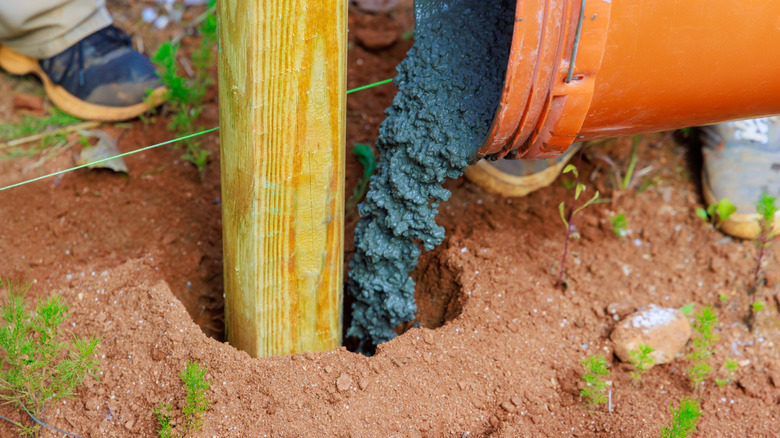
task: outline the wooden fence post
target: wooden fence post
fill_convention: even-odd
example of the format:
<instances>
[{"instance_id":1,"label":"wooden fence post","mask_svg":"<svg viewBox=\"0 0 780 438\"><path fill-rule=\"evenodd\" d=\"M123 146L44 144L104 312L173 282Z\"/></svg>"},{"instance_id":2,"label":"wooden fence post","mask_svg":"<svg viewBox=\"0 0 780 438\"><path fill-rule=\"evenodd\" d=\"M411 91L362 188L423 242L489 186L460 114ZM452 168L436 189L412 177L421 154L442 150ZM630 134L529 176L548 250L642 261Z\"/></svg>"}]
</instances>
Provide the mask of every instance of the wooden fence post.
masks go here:
<instances>
[{"instance_id":1,"label":"wooden fence post","mask_svg":"<svg viewBox=\"0 0 780 438\"><path fill-rule=\"evenodd\" d=\"M345 136L347 0L218 0L219 41L219 100L221 152L225 300L227 341L255 357L334 349L340 345L341 333Z\"/></svg>"}]
</instances>

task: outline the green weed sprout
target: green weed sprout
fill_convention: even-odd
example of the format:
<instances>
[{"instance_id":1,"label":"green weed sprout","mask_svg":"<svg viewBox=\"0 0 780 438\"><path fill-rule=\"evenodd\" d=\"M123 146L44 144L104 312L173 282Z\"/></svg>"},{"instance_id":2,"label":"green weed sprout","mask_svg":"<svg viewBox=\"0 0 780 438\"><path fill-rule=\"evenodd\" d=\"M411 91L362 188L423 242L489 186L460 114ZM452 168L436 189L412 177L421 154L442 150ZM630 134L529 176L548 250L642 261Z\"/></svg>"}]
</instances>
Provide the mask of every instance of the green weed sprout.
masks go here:
<instances>
[{"instance_id":1,"label":"green weed sprout","mask_svg":"<svg viewBox=\"0 0 780 438\"><path fill-rule=\"evenodd\" d=\"M683 306L678 309L682 314L687 316L688 315L692 314L694 309L694 303L690 303L684 306Z\"/></svg>"},{"instance_id":2,"label":"green weed sprout","mask_svg":"<svg viewBox=\"0 0 780 438\"><path fill-rule=\"evenodd\" d=\"M635 367L635 371L630 373L633 379L641 380L642 376L650 367L653 364L654 360L651 354L655 349L646 344L642 344L635 350L629 351L630 357L629 362Z\"/></svg>"},{"instance_id":3,"label":"green weed sprout","mask_svg":"<svg viewBox=\"0 0 780 438\"><path fill-rule=\"evenodd\" d=\"M180 375L186 394L182 410L184 417L184 428L187 434L201 429L203 416L210 408L211 403L206 394L211 385L210 381L205 379L206 369L202 367L195 361L188 360ZM160 438L178 438L173 433L172 421L173 417L171 405L162 403L153 410L160 427L157 432Z\"/></svg>"},{"instance_id":4,"label":"green weed sprout","mask_svg":"<svg viewBox=\"0 0 780 438\"><path fill-rule=\"evenodd\" d=\"M5 404L10 404L40 421L47 410L63 398L73 398L76 387L82 384L87 375L95 376L100 367L95 355L100 338L73 338L71 342L61 341L60 325L68 318L68 307L60 296L56 295L40 300L32 313L26 306L25 297L31 285L22 286L0 281L0 285L9 291L8 301L0 307L2 322L0 329L0 348L2 355L0 362L0 400ZM41 426L37 421L28 425L6 419L14 424L24 436L38 436Z\"/></svg>"},{"instance_id":5,"label":"green weed sprout","mask_svg":"<svg viewBox=\"0 0 780 438\"><path fill-rule=\"evenodd\" d=\"M719 301L724 304L728 302L729 298L727 294L721 292L719 295Z\"/></svg>"},{"instance_id":6,"label":"green weed sprout","mask_svg":"<svg viewBox=\"0 0 780 438\"><path fill-rule=\"evenodd\" d=\"M625 214L621 212L615 216L609 219L612 225L612 229L615 236L621 238L626 236L626 229L628 225L625 216Z\"/></svg>"},{"instance_id":7,"label":"green weed sprout","mask_svg":"<svg viewBox=\"0 0 780 438\"><path fill-rule=\"evenodd\" d=\"M767 304L762 301L758 300L752 304L752 307L753 313L758 313L762 311L765 307L766 305Z\"/></svg>"},{"instance_id":8,"label":"green weed sprout","mask_svg":"<svg viewBox=\"0 0 780 438\"><path fill-rule=\"evenodd\" d=\"M157 431L160 438L174 438L173 431L172 419L173 421L171 403L167 404L161 404L153 410L158 422L160 427Z\"/></svg>"},{"instance_id":9,"label":"green weed sprout","mask_svg":"<svg viewBox=\"0 0 780 438\"><path fill-rule=\"evenodd\" d=\"M713 309L709 306L705 306L694 318L693 328L697 335L693 340L693 351L686 357L693 362L692 366L686 370L693 385L694 389L698 389L711 370L709 360L714 352L714 344L718 338L713 332L714 327L718 325L719 321Z\"/></svg>"},{"instance_id":10,"label":"green weed sprout","mask_svg":"<svg viewBox=\"0 0 780 438\"><path fill-rule=\"evenodd\" d=\"M49 116L37 117L29 115L23 115L21 121L16 124L0 124L0 156L0 160L11 159L23 157L32 157L57 144L66 142L67 136L66 127L83 121L79 118L69 115L54 107L49 110ZM40 139L38 143L32 146L22 146L33 142L33 139Z\"/></svg>"},{"instance_id":11,"label":"green weed sprout","mask_svg":"<svg viewBox=\"0 0 780 438\"><path fill-rule=\"evenodd\" d=\"M727 358L725 363L724 363L723 367L727 372L727 376L721 380L720 378L716 379L716 384L721 387L724 386L733 380L735 373L739 366L738 362L730 358Z\"/></svg>"},{"instance_id":12,"label":"green weed sprout","mask_svg":"<svg viewBox=\"0 0 780 438\"><path fill-rule=\"evenodd\" d=\"M661 431L661 438L686 438L691 432L696 431L697 424L702 414L698 401L691 398L683 397L676 409L671 405L672 417L671 424L664 427Z\"/></svg>"},{"instance_id":13,"label":"green weed sprout","mask_svg":"<svg viewBox=\"0 0 780 438\"><path fill-rule=\"evenodd\" d=\"M205 379L206 369L199 366L196 361L188 361L183 372L180 375L185 387L186 394L185 403L182 409L185 416L185 422L188 430L200 430L202 426L202 418L205 413L210 407L210 402L206 396L206 393L211 386L211 382Z\"/></svg>"},{"instance_id":14,"label":"green weed sprout","mask_svg":"<svg viewBox=\"0 0 780 438\"><path fill-rule=\"evenodd\" d=\"M638 160L638 147L640 136L636 134L632 139L632 149L630 155L629 164L623 179L620 183L620 190L626 190L628 189L633 178L633 174L636 164Z\"/></svg>"},{"instance_id":15,"label":"green weed sprout","mask_svg":"<svg viewBox=\"0 0 780 438\"><path fill-rule=\"evenodd\" d=\"M607 402L606 388L609 384L601 377L609 374L605 358L601 355L597 354L595 355L589 355L587 359L581 360L586 372L582 377L586 384L579 394L587 401L588 405L592 408L602 403Z\"/></svg>"},{"instance_id":16,"label":"green weed sprout","mask_svg":"<svg viewBox=\"0 0 780 438\"><path fill-rule=\"evenodd\" d=\"M778 209L775 203L776 197L770 196L763 192L756 204L756 210L759 215L758 223L759 221L760 232L756 241L759 251L756 260L756 264L754 281L754 285L758 286L762 261L766 251L770 245L770 241L775 236L774 223L774 219Z\"/></svg>"},{"instance_id":17,"label":"green weed sprout","mask_svg":"<svg viewBox=\"0 0 780 438\"><path fill-rule=\"evenodd\" d=\"M203 110L205 96L207 88L214 83L207 69L215 62L213 49L217 42L216 25L216 18L212 1L205 18L200 27L201 44L192 54L191 58L195 74L193 79L187 79L179 75L177 65L177 58L179 45L169 42L162 43L150 59L158 68L158 73L162 83L166 86L167 90L165 97L172 114L168 129L181 136L193 133L202 128L194 123ZM198 140L188 139L183 141L186 149L181 158L196 166L201 175L210 158L210 152L202 147Z\"/></svg>"},{"instance_id":18,"label":"green weed sprout","mask_svg":"<svg viewBox=\"0 0 780 438\"><path fill-rule=\"evenodd\" d=\"M583 184L579 182L579 175L576 165L568 164L561 173L565 174L571 172L575 175L575 188L573 198L567 219L565 211L566 210L565 201L562 201L559 205L559 209L560 217L566 228L566 235L564 249L562 257L559 275L556 285L560 287L564 286L563 281L563 277L565 266L565 262L568 250L569 239L573 238L571 232L572 231L571 222L577 213L578 213L588 206L594 203L599 197L599 191L596 191L593 197L582 205L578 207L576 205L577 201L582 193L587 187ZM580 152L580 159L582 154L582 149Z\"/></svg>"},{"instance_id":19,"label":"green weed sprout","mask_svg":"<svg viewBox=\"0 0 780 438\"><path fill-rule=\"evenodd\" d=\"M349 213L365 195L368 189L369 182L371 177L375 171L377 166L376 158L372 149L369 145L363 144L356 144L352 151L362 166L363 168L363 174L352 194L346 203L346 209Z\"/></svg>"},{"instance_id":20,"label":"green weed sprout","mask_svg":"<svg viewBox=\"0 0 780 438\"><path fill-rule=\"evenodd\" d=\"M738 209L729 199L723 198L718 203L709 205L706 210L702 208L697 208L695 212L703 221L712 221L716 228L719 228L723 221L726 221Z\"/></svg>"}]
</instances>

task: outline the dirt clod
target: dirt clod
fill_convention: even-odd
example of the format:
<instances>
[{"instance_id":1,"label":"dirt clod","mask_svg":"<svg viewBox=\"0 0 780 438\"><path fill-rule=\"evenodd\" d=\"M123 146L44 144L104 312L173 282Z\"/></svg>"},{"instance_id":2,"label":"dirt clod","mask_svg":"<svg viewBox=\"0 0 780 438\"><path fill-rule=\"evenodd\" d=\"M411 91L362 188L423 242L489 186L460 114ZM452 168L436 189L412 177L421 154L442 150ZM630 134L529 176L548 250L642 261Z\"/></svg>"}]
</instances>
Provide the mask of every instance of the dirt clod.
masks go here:
<instances>
[{"instance_id":1,"label":"dirt clod","mask_svg":"<svg viewBox=\"0 0 780 438\"><path fill-rule=\"evenodd\" d=\"M345 392L349 390L353 382L352 377L346 373L341 373L336 382L337 389L341 392Z\"/></svg>"}]
</instances>

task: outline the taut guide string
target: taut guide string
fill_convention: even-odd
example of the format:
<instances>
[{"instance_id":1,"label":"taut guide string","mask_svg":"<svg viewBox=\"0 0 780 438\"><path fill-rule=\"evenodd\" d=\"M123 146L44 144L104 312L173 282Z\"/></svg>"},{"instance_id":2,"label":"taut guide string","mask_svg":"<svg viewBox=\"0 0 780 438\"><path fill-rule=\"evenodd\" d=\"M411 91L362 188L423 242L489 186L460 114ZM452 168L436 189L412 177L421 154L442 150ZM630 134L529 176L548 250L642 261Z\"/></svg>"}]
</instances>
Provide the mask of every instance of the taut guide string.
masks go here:
<instances>
[{"instance_id":1,"label":"taut guide string","mask_svg":"<svg viewBox=\"0 0 780 438\"><path fill-rule=\"evenodd\" d=\"M120 154L111 157L105 158L48 174L17 183L0 188L0 192L6 190L24 185L44 179L98 164L117 158L119 158L138 153L183 140L195 137L219 130L219 126L163 142ZM391 78L349 90L345 93L348 94L392 82L393 79Z\"/></svg>"}]
</instances>

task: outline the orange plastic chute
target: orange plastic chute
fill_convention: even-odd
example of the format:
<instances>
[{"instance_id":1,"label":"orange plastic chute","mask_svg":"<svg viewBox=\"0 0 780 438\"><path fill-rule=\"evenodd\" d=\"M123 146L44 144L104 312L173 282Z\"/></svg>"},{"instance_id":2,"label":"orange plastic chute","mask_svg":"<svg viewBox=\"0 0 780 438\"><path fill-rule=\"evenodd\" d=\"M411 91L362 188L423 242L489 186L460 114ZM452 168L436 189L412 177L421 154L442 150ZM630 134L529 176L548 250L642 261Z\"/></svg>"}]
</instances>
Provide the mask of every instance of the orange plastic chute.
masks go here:
<instances>
[{"instance_id":1,"label":"orange plastic chute","mask_svg":"<svg viewBox=\"0 0 780 438\"><path fill-rule=\"evenodd\" d=\"M780 1L715 0L678 1L674 0L639 1L573 0L518 0L512 45L503 93L492 127L480 151L484 155L512 158L545 158L561 154L572 142L685 127L780 113L780 61L775 57L780 51Z\"/></svg>"}]
</instances>

